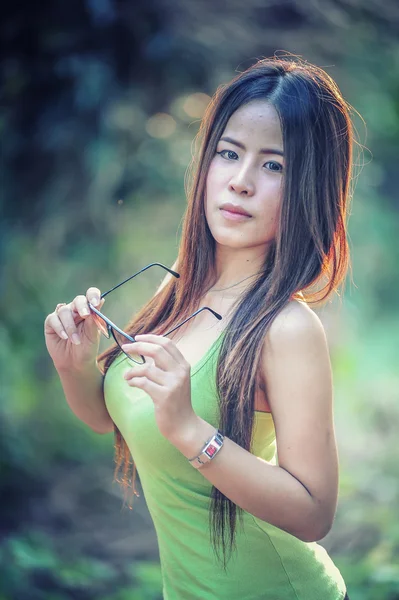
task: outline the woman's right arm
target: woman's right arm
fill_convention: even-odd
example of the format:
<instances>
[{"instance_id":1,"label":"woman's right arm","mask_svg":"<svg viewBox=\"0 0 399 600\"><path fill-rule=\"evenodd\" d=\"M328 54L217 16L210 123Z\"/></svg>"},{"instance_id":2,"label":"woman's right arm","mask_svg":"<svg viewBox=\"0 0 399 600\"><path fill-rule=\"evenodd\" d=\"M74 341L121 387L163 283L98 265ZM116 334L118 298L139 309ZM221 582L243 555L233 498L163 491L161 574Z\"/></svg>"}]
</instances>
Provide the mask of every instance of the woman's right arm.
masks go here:
<instances>
[{"instance_id":1,"label":"woman's right arm","mask_svg":"<svg viewBox=\"0 0 399 600\"><path fill-rule=\"evenodd\" d=\"M106 407L103 391L103 376L97 365L97 359L100 338L100 334L90 314L88 300L100 310L104 302L104 298L96 304L95 298L99 299L101 294L99 289L92 287L87 290L86 296L79 295L70 303L63 306L46 317L44 328L46 344L49 353L60 378L67 403L75 415L97 433L105 433L113 431L114 425ZM168 272L156 292L157 295L172 276ZM176 268L177 260L171 269Z\"/></svg>"},{"instance_id":2,"label":"woman's right arm","mask_svg":"<svg viewBox=\"0 0 399 600\"><path fill-rule=\"evenodd\" d=\"M100 300L101 294L99 288L88 288L86 295L79 295L71 302L61 307L46 317L44 325L44 330L46 345L60 379L68 405L77 417L95 431L99 433L105 433L113 430L113 423L106 407L102 387L102 374L98 368L96 360L99 348L100 334L91 315L88 300L100 310L105 300Z\"/></svg>"}]
</instances>

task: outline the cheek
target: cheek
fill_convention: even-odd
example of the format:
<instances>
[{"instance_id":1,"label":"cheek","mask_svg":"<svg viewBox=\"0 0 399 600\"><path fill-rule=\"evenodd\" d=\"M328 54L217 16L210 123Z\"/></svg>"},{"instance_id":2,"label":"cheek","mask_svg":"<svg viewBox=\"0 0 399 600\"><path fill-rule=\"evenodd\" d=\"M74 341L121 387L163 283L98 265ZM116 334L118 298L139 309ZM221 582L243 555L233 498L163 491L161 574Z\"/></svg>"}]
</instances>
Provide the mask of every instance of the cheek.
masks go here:
<instances>
[{"instance_id":1,"label":"cheek","mask_svg":"<svg viewBox=\"0 0 399 600\"><path fill-rule=\"evenodd\" d=\"M208 172L206 180L206 188L208 192L208 195L212 201L211 195L212 191L218 190L222 184L223 172L220 168L218 169L215 164L211 162Z\"/></svg>"},{"instance_id":2,"label":"cheek","mask_svg":"<svg viewBox=\"0 0 399 600\"><path fill-rule=\"evenodd\" d=\"M269 232L274 231L277 226L279 219L279 213L281 209L281 203L282 199L281 186L278 184L272 184L274 185L269 187L259 207L258 218L258 225L260 230L262 229Z\"/></svg>"},{"instance_id":3,"label":"cheek","mask_svg":"<svg viewBox=\"0 0 399 600\"><path fill-rule=\"evenodd\" d=\"M271 231L275 234L277 234L279 220L281 208L281 196L277 195L274 201L270 206L265 217L265 226Z\"/></svg>"},{"instance_id":4,"label":"cheek","mask_svg":"<svg viewBox=\"0 0 399 600\"><path fill-rule=\"evenodd\" d=\"M209 198L211 192L214 186L214 177L212 172L212 168L210 168L206 179L205 190L208 197Z\"/></svg>"},{"instance_id":5,"label":"cheek","mask_svg":"<svg viewBox=\"0 0 399 600\"><path fill-rule=\"evenodd\" d=\"M218 188L216 179L215 175L212 171L212 168L210 168L207 177L205 187L205 197L204 201L205 207L205 211L208 217L208 211L211 210L215 202L215 198Z\"/></svg>"},{"instance_id":6,"label":"cheek","mask_svg":"<svg viewBox=\"0 0 399 600\"><path fill-rule=\"evenodd\" d=\"M269 214L274 216L277 212L281 204L282 196L282 184L281 180L279 181L273 182L273 184L269 186L267 194L267 202L268 210Z\"/></svg>"}]
</instances>

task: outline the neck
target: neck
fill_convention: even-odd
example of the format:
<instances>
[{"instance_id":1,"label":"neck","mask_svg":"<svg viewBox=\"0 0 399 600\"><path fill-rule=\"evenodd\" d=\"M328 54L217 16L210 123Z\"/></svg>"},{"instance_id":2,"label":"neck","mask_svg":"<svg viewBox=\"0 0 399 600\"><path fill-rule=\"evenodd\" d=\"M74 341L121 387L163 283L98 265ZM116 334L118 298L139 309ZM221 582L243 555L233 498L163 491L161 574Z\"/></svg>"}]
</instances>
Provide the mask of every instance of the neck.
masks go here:
<instances>
[{"instance_id":1,"label":"neck","mask_svg":"<svg viewBox=\"0 0 399 600\"><path fill-rule=\"evenodd\" d=\"M240 292L253 282L254 279L263 269L265 258L263 247L260 253L259 248L255 249L248 248L236 250L230 248L217 246L215 265L216 278L212 286L208 291L216 293L229 288L233 292Z\"/></svg>"},{"instance_id":2,"label":"neck","mask_svg":"<svg viewBox=\"0 0 399 600\"><path fill-rule=\"evenodd\" d=\"M237 288L237 290L241 290L251 283L250 280L253 280L256 276L260 274L260 272L254 274L248 275L244 278L241 281L241 279L237 282L227 286L221 288L217 288L214 286L208 291L212 293L219 292L223 292L230 289ZM244 286L240 285L245 283L246 282L248 283Z\"/></svg>"},{"instance_id":3,"label":"neck","mask_svg":"<svg viewBox=\"0 0 399 600\"><path fill-rule=\"evenodd\" d=\"M263 270L264 266L264 255L256 256L241 255L237 253L233 255L219 252L216 258L215 264L216 278L212 283L210 291L214 292L223 291L231 288L232 290L237 292L245 288L252 283L253 279L259 275Z\"/></svg>"}]
</instances>

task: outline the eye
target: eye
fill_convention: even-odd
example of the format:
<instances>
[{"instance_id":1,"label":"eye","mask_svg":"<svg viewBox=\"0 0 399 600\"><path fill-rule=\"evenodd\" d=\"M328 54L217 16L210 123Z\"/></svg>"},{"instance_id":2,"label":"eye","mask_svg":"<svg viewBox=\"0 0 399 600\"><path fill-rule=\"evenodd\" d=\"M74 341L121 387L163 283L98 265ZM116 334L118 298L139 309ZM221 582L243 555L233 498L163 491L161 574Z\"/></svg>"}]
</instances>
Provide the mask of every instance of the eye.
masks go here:
<instances>
[{"instance_id":1,"label":"eye","mask_svg":"<svg viewBox=\"0 0 399 600\"><path fill-rule=\"evenodd\" d=\"M225 149L216 153L226 160L234 160L239 157L238 156L237 153L236 153L233 151ZM224 154L227 153L227 156Z\"/></svg>"},{"instance_id":2,"label":"eye","mask_svg":"<svg viewBox=\"0 0 399 600\"><path fill-rule=\"evenodd\" d=\"M269 161L264 165L272 165L275 167L277 167L277 169L275 168L270 168L267 170L270 170L276 172L281 172L283 168L281 164L275 161Z\"/></svg>"},{"instance_id":3,"label":"eye","mask_svg":"<svg viewBox=\"0 0 399 600\"><path fill-rule=\"evenodd\" d=\"M226 149L224 149L215 153L219 155L226 160L233 161L231 160L236 160L239 158L236 152ZM272 167L267 169L269 170L277 173L282 172L283 168L281 164L275 161L269 161L263 166L268 165L272 165Z\"/></svg>"}]
</instances>

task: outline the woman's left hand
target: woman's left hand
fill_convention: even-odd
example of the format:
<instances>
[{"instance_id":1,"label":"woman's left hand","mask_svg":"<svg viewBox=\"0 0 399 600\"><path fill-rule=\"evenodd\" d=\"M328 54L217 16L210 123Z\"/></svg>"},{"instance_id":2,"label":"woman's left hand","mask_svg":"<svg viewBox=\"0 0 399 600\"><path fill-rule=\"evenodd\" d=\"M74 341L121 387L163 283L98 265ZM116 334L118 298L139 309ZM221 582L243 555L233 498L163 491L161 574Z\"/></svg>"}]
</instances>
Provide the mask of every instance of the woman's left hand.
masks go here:
<instances>
[{"instance_id":1,"label":"woman's left hand","mask_svg":"<svg viewBox=\"0 0 399 600\"><path fill-rule=\"evenodd\" d=\"M152 358L154 362L147 362L142 365L137 365L125 372L124 376L129 386L141 388L151 397L154 403L156 421L161 434L173 444L183 438L190 436L197 426L198 418L192 407L191 396L190 366L172 340L163 336L152 334L135 335L136 342L122 345L124 352L130 352Z\"/></svg>"}]
</instances>

